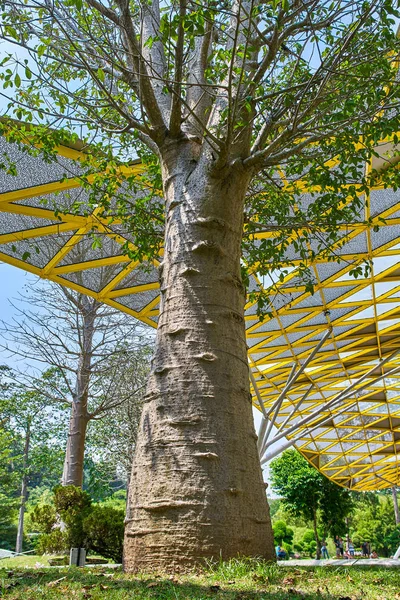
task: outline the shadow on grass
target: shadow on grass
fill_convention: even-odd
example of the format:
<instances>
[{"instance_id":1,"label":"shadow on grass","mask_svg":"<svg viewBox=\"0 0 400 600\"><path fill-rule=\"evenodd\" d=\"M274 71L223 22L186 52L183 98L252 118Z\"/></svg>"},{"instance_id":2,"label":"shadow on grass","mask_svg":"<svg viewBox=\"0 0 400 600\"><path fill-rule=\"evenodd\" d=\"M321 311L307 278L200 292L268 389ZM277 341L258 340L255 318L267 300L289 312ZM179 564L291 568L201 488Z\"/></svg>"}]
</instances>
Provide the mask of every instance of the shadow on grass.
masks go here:
<instances>
[{"instance_id":1,"label":"shadow on grass","mask_svg":"<svg viewBox=\"0 0 400 600\"><path fill-rule=\"evenodd\" d=\"M288 577L285 572L278 574L274 580L236 581L214 581L209 575L186 577L141 576L137 577L126 575L119 571L80 569L28 570L0 570L0 600L51 600L55 599L94 600L350 600L359 589L353 589L353 594L329 589L329 575L322 586L315 589L307 589L313 569L304 569L301 576Z\"/></svg>"}]
</instances>

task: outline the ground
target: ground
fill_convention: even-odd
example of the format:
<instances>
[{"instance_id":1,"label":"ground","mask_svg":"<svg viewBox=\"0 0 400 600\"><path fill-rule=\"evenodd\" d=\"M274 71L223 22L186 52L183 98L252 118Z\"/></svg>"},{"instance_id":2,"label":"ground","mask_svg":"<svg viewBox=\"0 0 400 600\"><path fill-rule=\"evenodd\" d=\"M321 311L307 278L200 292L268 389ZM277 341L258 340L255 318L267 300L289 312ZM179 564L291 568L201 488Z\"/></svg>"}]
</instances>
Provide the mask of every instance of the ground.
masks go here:
<instances>
[{"instance_id":1,"label":"ground","mask_svg":"<svg viewBox=\"0 0 400 600\"><path fill-rule=\"evenodd\" d=\"M71 569L45 568L39 566L35 569L6 568L0 563L0 600L53 600L57 599L92 600L400 600L400 570L377 567L341 567L284 567L259 561L233 560L216 566L208 565L204 571L189 575L181 576L142 575L136 577L123 574L120 569L100 568Z\"/></svg>"}]
</instances>

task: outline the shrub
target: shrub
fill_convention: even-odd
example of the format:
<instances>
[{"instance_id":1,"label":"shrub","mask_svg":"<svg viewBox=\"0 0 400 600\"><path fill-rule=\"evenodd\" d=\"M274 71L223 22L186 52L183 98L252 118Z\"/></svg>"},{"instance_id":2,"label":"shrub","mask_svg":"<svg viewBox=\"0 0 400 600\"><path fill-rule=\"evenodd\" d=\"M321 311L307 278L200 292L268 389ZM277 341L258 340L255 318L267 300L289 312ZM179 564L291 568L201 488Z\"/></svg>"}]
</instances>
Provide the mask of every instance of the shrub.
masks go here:
<instances>
[{"instance_id":1,"label":"shrub","mask_svg":"<svg viewBox=\"0 0 400 600\"><path fill-rule=\"evenodd\" d=\"M122 562L122 555L124 531L124 510L114 508L110 506L97 505L93 507L90 512L83 520L83 530L86 542L86 548L100 554L106 558L110 558L118 563Z\"/></svg>"},{"instance_id":2,"label":"shrub","mask_svg":"<svg viewBox=\"0 0 400 600\"><path fill-rule=\"evenodd\" d=\"M57 486L54 490L55 509L65 527L67 543L67 548L74 547L83 547L85 544L85 536L83 530L83 520L89 513L91 509L91 499L88 493L77 487L71 485L67 486Z\"/></svg>"},{"instance_id":3,"label":"shrub","mask_svg":"<svg viewBox=\"0 0 400 600\"><path fill-rule=\"evenodd\" d=\"M273 532L275 544L282 545L284 541L288 544L292 543L294 535L293 529L289 528L283 520L277 520L273 525Z\"/></svg>"},{"instance_id":4,"label":"shrub","mask_svg":"<svg viewBox=\"0 0 400 600\"><path fill-rule=\"evenodd\" d=\"M52 531L57 521L57 516L55 507L51 505L46 504L44 505L38 505L31 511L30 516L30 520L32 524L38 532L46 534L50 534Z\"/></svg>"},{"instance_id":5,"label":"shrub","mask_svg":"<svg viewBox=\"0 0 400 600\"><path fill-rule=\"evenodd\" d=\"M296 552L303 552L304 550L303 544L299 543L294 543L293 547Z\"/></svg>"},{"instance_id":6,"label":"shrub","mask_svg":"<svg viewBox=\"0 0 400 600\"><path fill-rule=\"evenodd\" d=\"M66 532L61 531L61 529L55 529L48 533L44 533L38 538L35 549L38 554L56 554L65 552L68 549L67 536Z\"/></svg>"},{"instance_id":7,"label":"shrub","mask_svg":"<svg viewBox=\"0 0 400 600\"><path fill-rule=\"evenodd\" d=\"M54 506L48 504L36 506L31 513L31 520L37 530L41 533L36 542L36 550L40 553L56 553L67 552L72 547L85 547L88 552L92 551L100 554L106 558L110 558L117 562L122 562L122 553L124 529L124 509L106 503L101 505L92 505L90 496L80 488L73 486L59 486L54 489Z\"/></svg>"}]
</instances>

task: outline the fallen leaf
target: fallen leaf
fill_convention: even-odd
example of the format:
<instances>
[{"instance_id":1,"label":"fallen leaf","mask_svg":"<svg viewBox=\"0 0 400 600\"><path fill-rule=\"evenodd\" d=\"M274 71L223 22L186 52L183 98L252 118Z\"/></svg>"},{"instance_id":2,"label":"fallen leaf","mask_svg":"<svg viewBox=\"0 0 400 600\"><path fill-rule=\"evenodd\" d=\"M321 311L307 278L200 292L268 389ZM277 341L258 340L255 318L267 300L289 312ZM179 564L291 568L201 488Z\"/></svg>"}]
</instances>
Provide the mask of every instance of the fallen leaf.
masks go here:
<instances>
[{"instance_id":1,"label":"fallen leaf","mask_svg":"<svg viewBox=\"0 0 400 600\"><path fill-rule=\"evenodd\" d=\"M150 583L145 587L150 588L158 586L158 582L152 582Z\"/></svg>"},{"instance_id":2,"label":"fallen leaf","mask_svg":"<svg viewBox=\"0 0 400 600\"><path fill-rule=\"evenodd\" d=\"M47 584L47 587L53 587L57 586L60 582L68 578L65 576L53 581L52 581Z\"/></svg>"}]
</instances>

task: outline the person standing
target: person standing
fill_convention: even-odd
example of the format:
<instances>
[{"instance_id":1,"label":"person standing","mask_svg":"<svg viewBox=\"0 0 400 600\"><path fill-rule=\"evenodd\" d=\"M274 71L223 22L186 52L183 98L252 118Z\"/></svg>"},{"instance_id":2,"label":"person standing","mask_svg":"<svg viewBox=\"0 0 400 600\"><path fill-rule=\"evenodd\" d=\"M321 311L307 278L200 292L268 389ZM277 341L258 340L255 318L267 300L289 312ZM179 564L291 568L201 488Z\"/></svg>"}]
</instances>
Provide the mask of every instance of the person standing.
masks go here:
<instances>
[{"instance_id":1,"label":"person standing","mask_svg":"<svg viewBox=\"0 0 400 600\"><path fill-rule=\"evenodd\" d=\"M329 559L329 555L326 543L326 541L322 541L321 550L322 554L322 558L325 559Z\"/></svg>"},{"instance_id":2,"label":"person standing","mask_svg":"<svg viewBox=\"0 0 400 600\"><path fill-rule=\"evenodd\" d=\"M345 557L344 556L344 546L343 541L341 537L339 537L339 549L341 558Z\"/></svg>"}]
</instances>

